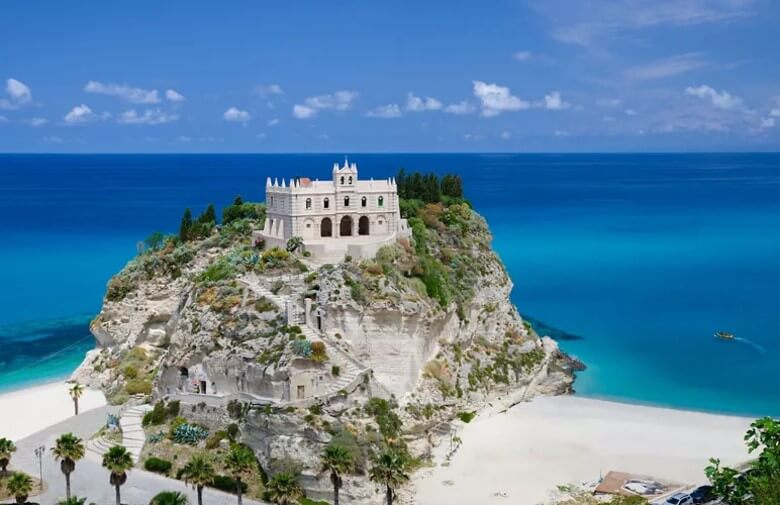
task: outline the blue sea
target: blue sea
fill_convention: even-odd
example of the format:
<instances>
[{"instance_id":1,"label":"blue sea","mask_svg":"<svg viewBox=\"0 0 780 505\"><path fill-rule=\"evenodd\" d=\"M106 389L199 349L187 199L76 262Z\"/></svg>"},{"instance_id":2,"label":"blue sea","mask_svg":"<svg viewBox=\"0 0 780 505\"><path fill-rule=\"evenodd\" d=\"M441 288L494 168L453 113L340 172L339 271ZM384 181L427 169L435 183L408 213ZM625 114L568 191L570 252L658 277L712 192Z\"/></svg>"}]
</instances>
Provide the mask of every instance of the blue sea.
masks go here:
<instances>
[{"instance_id":1,"label":"blue sea","mask_svg":"<svg viewBox=\"0 0 780 505\"><path fill-rule=\"evenodd\" d=\"M520 311L559 337L562 348L588 364L575 383L578 395L699 410L756 415L780 415L780 296L780 154L356 154L349 158L358 163L361 177L388 177L399 169L458 173L463 177L468 198L488 220L495 236L494 243L516 284L512 296ZM94 344L87 323L99 310L107 279L135 255L136 243L155 230L175 232L185 206L198 213L211 201L221 208L239 194L250 200L262 200L266 177L306 176L328 178L337 154L310 155L0 155L0 391L67 376ZM740 339L730 342L716 341L712 334L719 329L734 332Z\"/></svg>"}]
</instances>

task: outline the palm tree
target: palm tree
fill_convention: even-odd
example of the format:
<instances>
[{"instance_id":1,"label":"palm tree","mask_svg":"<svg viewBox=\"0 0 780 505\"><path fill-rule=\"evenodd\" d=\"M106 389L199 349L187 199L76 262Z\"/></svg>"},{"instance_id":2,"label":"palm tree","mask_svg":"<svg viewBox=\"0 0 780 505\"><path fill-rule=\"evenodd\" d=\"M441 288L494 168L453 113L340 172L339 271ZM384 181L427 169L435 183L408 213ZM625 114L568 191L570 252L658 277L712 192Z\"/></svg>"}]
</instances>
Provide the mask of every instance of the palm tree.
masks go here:
<instances>
[{"instance_id":1,"label":"palm tree","mask_svg":"<svg viewBox=\"0 0 780 505\"><path fill-rule=\"evenodd\" d=\"M60 467L62 472L65 476L66 484L66 498L70 500L71 494L70 474L75 470L75 462L83 458L85 454L85 447L82 439L77 437L71 433L67 433L62 435L56 440L55 445L51 450L56 460L60 461Z\"/></svg>"},{"instance_id":2,"label":"palm tree","mask_svg":"<svg viewBox=\"0 0 780 505\"><path fill-rule=\"evenodd\" d=\"M226 467L236 482L237 504L242 505L242 478L250 474L256 465L256 460L253 451L244 445L234 445L226 457L224 463Z\"/></svg>"},{"instance_id":3,"label":"palm tree","mask_svg":"<svg viewBox=\"0 0 780 505\"><path fill-rule=\"evenodd\" d=\"M74 410L76 417L79 413L78 402L84 391L84 386L76 382L69 389L69 393L74 403Z\"/></svg>"},{"instance_id":4,"label":"palm tree","mask_svg":"<svg viewBox=\"0 0 780 505\"><path fill-rule=\"evenodd\" d=\"M10 462L12 453L16 451L16 447L14 443L10 439L4 438L0 438L0 469L3 476L7 476L8 474L7 467Z\"/></svg>"},{"instance_id":5,"label":"palm tree","mask_svg":"<svg viewBox=\"0 0 780 505\"><path fill-rule=\"evenodd\" d=\"M183 467L181 475L185 482L194 486L197 491L197 495L198 505L202 505L202 492L204 487L212 482L216 474L213 466L205 455L198 454L192 457L188 463Z\"/></svg>"},{"instance_id":6,"label":"palm tree","mask_svg":"<svg viewBox=\"0 0 780 505\"><path fill-rule=\"evenodd\" d=\"M23 504L26 502L30 492L32 492L33 482L29 476L23 473L13 472L6 482L6 488L9 493L14 496L17 504Z\"/></svg>"},{"instance_id":7,"label":"palm tree","mask_svg":"<svg viewBox=\"0 0 780 505\"><path fill-rule=\"evenodd\" d=\"M321 458L322 466L322 471L330 472L330 479L333 485L334 493L334 505L339 505L339 491L343 484L342 479L342 475L352 471L354 467L353 455L349 450L340 445L334 444L330 444L325 450Z\"/></svg>"},{"instance_id":8,"label":"palm tree","mask_svg":"<svg viewBox=\"0 0 780 505\"><path fill-rule=\"evenodd\" d=\"M106 468L110 471L110 484L115 487L116 499L116 505L121 505L120 492L120 487L127 481L127 473L134 465L130 454L124 446L117 445L112 447L103 455L102 466Z\"/></svg>"},{"instance_id":9,"label":"palm tree","mask_svg":"<svg viewBox=\"0 0 780 505\"><path fill-rule=\"evenodd\" d=\"M374 464L369 473L370 480L371 480L386 487L386 504L391 505L396 498L395 489L408 480L409 476L406 472L407 463L405 457L397 452L392 450L386 450L375 460Z\"/></svg>"},{"instance_id":10,"label":"palm tree","mask_svg":"<svg viewBox=\"0 0 780 505\"><path fill-rule=\"evenodd\" d=\"M64 500L57 502L57 505L86 505L86 498L81 498L77 497L73 496L75 497L70 497ZM94 503L90 503L90 505L95 505Z\"/></svg>"},{"instance_id":11,"label":"palm tree","mask_svg":"<svg viewBox=\"0 0 780 505\"><path fill-rule=\"evenodd\" d=\"M293 474L287 472L283 472L277 474L270 480L266 486L267 493L272 502L278 505L293 505L298 504L300 499L302 499L305 495L304 491Z\"/></svg>"},{"instance_id":12,"label":"palm tree","mask_svg":"<svg viewBox=\"0 0 780 505\"><path fill-rule=\"evenodd\" d=\"M189 505L189 501L185 495L179 492L173 491L163 491L154 496L148 505Z\"/></svg>"}]
</instances>

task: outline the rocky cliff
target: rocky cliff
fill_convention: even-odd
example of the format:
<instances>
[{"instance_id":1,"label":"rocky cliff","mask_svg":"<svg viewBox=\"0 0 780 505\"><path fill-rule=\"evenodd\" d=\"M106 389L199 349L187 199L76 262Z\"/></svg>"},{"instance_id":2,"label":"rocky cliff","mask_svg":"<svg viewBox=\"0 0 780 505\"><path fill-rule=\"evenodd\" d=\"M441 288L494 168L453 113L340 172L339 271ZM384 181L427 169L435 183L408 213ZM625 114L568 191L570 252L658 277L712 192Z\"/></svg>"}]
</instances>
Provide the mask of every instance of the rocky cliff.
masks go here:
<instances>
[{"instance_id":1,"label":"rocky cliff","mask_svg":"<svg viewBox=\"0 0 780 505\"><path fill-rule=\"evenodd\" d=\"M356 502L375 499L374 490L364 475L372 454L391 441L403 440L403 449L416 459L424 458L453 420L469 416L500 399L509 403L537 395L569 392L573 378L568 360L551 340L540 338L521 317L508 298L512 285L499 258L490 247L491 236L485 221L464 202L427 203L416 201L406 210L413 236L381 249L373 260L357 263L348 257L338 264L320 265L303 250L266 249L251 240L252 231L263 227L264 206L237 202L224 214L231 218L219 228L206 216L179 237L154 241L110 281L102 310L90 326L99 344L74 374L74 380L104 389L111 400L119 404L132 398L173 399L214 410L213 422L224 418L229 406L245 405L230 414L241 423L241 440L254 449L262 465L269 470L293 464L311 495L326 495L331 486L326 475L320 475L319 456L324 446L335 440L359 453L357 475L348 479L344 494Z\"/></svg>"}]
</instances>

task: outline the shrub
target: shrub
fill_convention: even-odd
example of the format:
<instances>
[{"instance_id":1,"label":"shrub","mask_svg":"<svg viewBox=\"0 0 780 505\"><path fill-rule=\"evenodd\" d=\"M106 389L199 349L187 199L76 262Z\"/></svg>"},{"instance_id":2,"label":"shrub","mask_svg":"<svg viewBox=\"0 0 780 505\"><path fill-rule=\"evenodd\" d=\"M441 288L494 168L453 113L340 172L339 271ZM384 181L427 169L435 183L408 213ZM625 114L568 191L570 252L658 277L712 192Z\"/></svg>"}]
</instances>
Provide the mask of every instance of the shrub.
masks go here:
<instances>
[{"instance_id":1,"label":"shrub","mask_svg":"<svg viewBox=\"0 0 780 505\"><path fill-rule=\"evenodd\" d=\"M234 277L236 273L235 267L226 258L220 258L214 262L199 275L197 280L201 282L216 282Z\"/></svg>"},{"instance_id":2,"label":"shrub","mask_svg":"<svg viewBox=\"0 0 780 505\"><path fill-rule=\"evenodd\" d=\"M128 294L136 288L135 283L131 280L129 275L121 275L121 274L111 278L109 281L107 290L106 299L110 301L122 301L126 296Z\"/></svg>"},{"instance_id":3,"label":"shrub","mask_svg":"<svg viewBox=\"0 0 780 505\"><path fill-rule=\"evenodd\" d=\"M167 408L167 415L170 417L176 417L179 415L180 409L180 401L178 400L173 400L168 403Z\"/></svg>"},{"instance_id":4,"label":"shrub","mask_svg":"<svg viewBox=\"0 0 780 505\"><path fill-rule=\"evenodd\" d=\"M238 424L234 423L230 423L227 427L227 435L230 439L231 441L235 441L239 433L239 428Z\"/></svg>"},{"instance_id":5,"label":"shrub","mask_svg":"<svg viewBox=\"0 0 780 505\"><path fill-rule=\"evenodd\" d=\"M205 448L208 450L213 450L219 448L220 442L228 436L225 431L220 430L211 435L206 441Z\"/></svg>"},{"instance_id":6,"label":"shrub","mask_svg":"<svg viewBox=\"0 0 780 505\"><path fill-rule=\"evenodd\" d=\"M223 475L217 475L211 483L210 487L211 487L230 493L235 494L237 487L237 483L232 477ZM248 487L246 483L242 481L241 484L242 493L246 493Z\"/></svg>"},{"instance_id":7,"label":"shrub","mask_svg":"<svg viewBox=\"0 0 780 505\"><path fill-rule=\"evenodd\" d=\"M138 376L138 370L135 366L129 365L128 365L123 369L123 374L126 379L136 379Z\"/></svg>"},{"instance_id":8,"label":"shrub","mask_svg":"<svg viewBox=\"0 0 780 505\"><path fill-rule=\"evenodd\" d=\"M170 422L169 434L172 439L177 428L182 425L187 424L187 419L181 416L177 416Z\"/></svg>"},{"instance_id":9,"label":"shrub","mask_svg":"<svg viewBox=\"0 0 780 505\"><path fill-rule=\"evenodd\" d=\"M155 404L154 409L144 414L142 421L143 426L157 425L162 424L165 420L167 416L167 410L163 402L159 402Z\"/></svg>"},{"instance_id":10,"label":"shrub","mask_svg":"<svg viewBox=\"0 0 780 505\"><path fill-rule=\"evenodd\" d=\"M476 416L476 411L463 411L465 412L460 412L456 415L462 422L466 423L470 423Z\"/></svg>"},{"instance_id":11,"label":"shrub","mask_svg":"<svg viewBox=\"0 0 780 505\"><path fill-rule=\"evenodd\" d=\"M374 417L379 427L381 434L387 438L395 438L399 433L402 426L402 422L398 416L393 410L394 407L386 400L376 397L369 400L365 407L366 412Z\"/></svg>"},{"instance_id":12,"label":"shrub","mask_svg":"<svg viewBox=\"0 0 780 505\"><path fill-rule=\"evenodd\" d=\"M136 379L128 382L125 387L127 393L131 395L139 394L146 395L151 394L152 388L152 383L147 380L142 380Z\"/></svg>"},{"instance_id":13,"label":"shrub","mask_svg":"<svg viewBox=\"0 0 780 505\"><path fill-rule=\"evenodd\" d=\"M165 475L170 471L172 467L172 463L166 460L154 457L150 457L144 464L145 470Z\"/></svg>"},{"instance_id":14,"label":"shrub","mask_svg":"<svg viewBox=\"0 0 780 505\"><path fill-rule=\"evenodd\" d=\"M206 439L208 436L208 430L199 426L186 423L180 425L174 430L173 437L174 441L181 444L195 445L202 440Z\"/></svg>"},{"instance_id":15,"label":"shrub","mask_svg":"<svg viewBox=\"0 0 780 505\"><path fill-rule=\"evenodd\" d=\"M298 339L293 342L292 345L293 352L298 356L305 358L309 358L312 354L312 345L310 341Z\"/></svg>"},{"instance_id":16,"label":"shrub","mask_svg":"<svg viewBox=\"0 0 780 505\"><path fill-rule=\"evenodd\" d=\"M336 365L333 365L331 369L331 371L332 375L337 377L338 376L340 375L340 367Z\"/></svg>"},{"instance_id":17,"label":"shrub","mask_svg":"<svg viewBox=\"0 0 780 505\"><path fill-rule=\"evenodd\" d=\"M321 341L316 341L311 343L311 347L312 357L316 360L323 361L327 358L326 349L325 343Z\"/></svg>"}]
</instances>

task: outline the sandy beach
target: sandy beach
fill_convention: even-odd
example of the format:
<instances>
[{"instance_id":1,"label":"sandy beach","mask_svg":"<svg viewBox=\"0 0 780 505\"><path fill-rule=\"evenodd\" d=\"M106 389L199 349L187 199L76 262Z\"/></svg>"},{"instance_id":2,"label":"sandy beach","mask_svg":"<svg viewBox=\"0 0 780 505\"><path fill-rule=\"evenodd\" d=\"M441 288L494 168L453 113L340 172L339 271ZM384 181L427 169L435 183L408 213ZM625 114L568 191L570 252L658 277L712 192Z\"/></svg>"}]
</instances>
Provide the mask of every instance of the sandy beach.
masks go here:
<instances>
[{"instance_id":1,"label":"sandy beach","mask_svg":"<svg viewBox=\"0 0 780 505\"><path fill-rule=\"evenodd\" d=\"M594 480L611 470L650 475L682 483L695 484L705 482L704 469L710 457L716 456L728 464L742 462L748 457L742 438L752 419L608 402L568 396L540 398L517 406L504 413L477 419L464 426L458 435L462 440L462 445L448 465L420 471L413 479L416 490L416 503L431 505L462 505L478 503L514 503L528 505L546 502L556 485Z\"/></svg>"},{"instance_id":2,"label":"sandy beach","mask_svg":"<svg viewBox=\"0 0 780 505\"><path fill-rule=\"evenodd\" d=\"M68 392L70 385L62 381L58 381L11 392L0 394L0 437L5 437L16 441L73 416L74 412L73 402ZM82 412L105 405L106 401L101 391L86 388L79 401L79 408Z\"/></svg>"}]
</instances>

